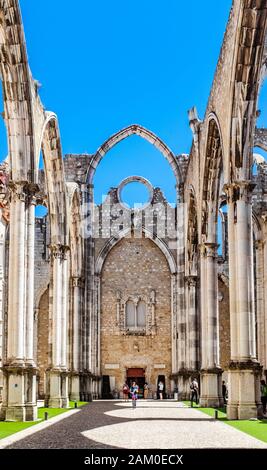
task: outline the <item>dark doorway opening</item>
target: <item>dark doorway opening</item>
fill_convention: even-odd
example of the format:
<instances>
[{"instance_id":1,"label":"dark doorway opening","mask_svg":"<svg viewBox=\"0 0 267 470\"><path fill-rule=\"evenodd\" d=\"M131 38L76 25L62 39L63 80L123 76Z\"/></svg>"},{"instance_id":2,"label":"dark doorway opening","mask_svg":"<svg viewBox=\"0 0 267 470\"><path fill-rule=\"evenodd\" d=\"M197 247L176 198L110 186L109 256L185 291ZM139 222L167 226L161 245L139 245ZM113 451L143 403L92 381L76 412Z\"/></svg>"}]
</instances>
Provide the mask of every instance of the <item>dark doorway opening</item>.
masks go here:
<instances>
[{"instance_id":1,"label":"dark doorway opening","mask_svg":"<svg viewBox=\"0 0 267 470\"><path fill-rule=\"evenodd\" d=\"M102 398L105 399L112 399L113 397L111 393L110 386L110 380L109 375L104 375L102 379Z\"/></svg>"},{"instance_id":2,"label":"dark doorway opening","mask_svg":"<svg viewBox=\"0 0 267 470\"><path fill-rule=\"evenodd\" d=\"M145 374L145 370L141 368L131 368L127 369L127 383L130 388L133 382L135 381L137 384L139 388L139 398L143 398L144 394Z\"/></svg>"}]
</instances>

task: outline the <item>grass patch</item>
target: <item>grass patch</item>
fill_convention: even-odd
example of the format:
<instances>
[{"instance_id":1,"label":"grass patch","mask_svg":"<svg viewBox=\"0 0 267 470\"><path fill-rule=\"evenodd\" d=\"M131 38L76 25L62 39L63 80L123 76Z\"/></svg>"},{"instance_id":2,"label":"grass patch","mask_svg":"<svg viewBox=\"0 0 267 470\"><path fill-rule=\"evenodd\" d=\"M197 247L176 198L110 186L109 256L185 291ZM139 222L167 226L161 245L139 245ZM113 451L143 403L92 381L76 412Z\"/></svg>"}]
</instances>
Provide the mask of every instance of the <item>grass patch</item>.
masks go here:
<instances>
[{"instance_id":1,"label":"grass patch","mask_svg":"<svg viewBox=\"0 0 267 470\"><path fill-rule=\"evenodd\" d=\"M8 422L0 421L0 439L2 439L20 431L21 431L41 422L44 421L46 411L48 414L48 419L49 419L66 412L75 407L75 402L70 400L70 408L65 409L61 408L47 408L43 407L38 409L38 421L30 422ZM79 408L87 404L87 402L77 401L77 407Z\"/></svg>"},{"instance_id":2,"label":"grass patch","mask_svg":"<svg viewBox=\"0 0 267 470\"><path fill-rule=\"evenodd\" d=\"M34 425L38 423L39 422L0 422L0 440L13 434L23 430Z\"/></svg>"},{"instance_id":3,"label":"grass patch","mask_svg":"<svg viewBox=\"0 0 267 470\"><path fill-rule=\"evenodd\" d=\"M81 401L77 401L77 407L79 408L88 404L88 402ZM74 408L75 406L75 401L71 401L70 399L69 404L70 408Z\"/></svg>"},{"instance_id":4,"label":"grass patch","mask_svg":"<svg viewBox=\"0 0 267 470\"><path fill-rule=\"evenodd\" d=\"M251 436L264 442L267 442L267 420L263 420L259 419L255 421L245 420L228 420L226 413L223 409L218 409L218 419L240 431L241 431ZM215 408L204 408L194 404L194 408L214 418L215 414ZM184 404L191 408L191 401L184 401Z\"/></svg>"}]
</instances>

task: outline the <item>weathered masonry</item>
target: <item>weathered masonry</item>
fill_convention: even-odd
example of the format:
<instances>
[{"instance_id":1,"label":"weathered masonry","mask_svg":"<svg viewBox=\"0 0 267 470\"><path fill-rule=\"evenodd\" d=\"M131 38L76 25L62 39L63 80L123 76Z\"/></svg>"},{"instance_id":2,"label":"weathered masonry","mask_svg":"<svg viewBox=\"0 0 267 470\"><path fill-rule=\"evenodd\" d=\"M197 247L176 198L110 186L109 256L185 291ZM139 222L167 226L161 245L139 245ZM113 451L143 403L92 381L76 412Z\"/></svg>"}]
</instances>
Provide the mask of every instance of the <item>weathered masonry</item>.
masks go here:
<instances>
[{"instance_id":1,"label":"weathered masonry","mask_svg":"<svg viewBox=\"0 0 267 470\"><path fill-rule=\"evenodd\" d=\"M198 377L200 381L201 402L203 406L218 406L222 401L222 378L228 383L229 395L226 414L232 419L251 418L262 412L260 402L260 380L267 376L267 162L258 158L255 165L254 146L267 151L267 129L257 129L258 99L267 68L267 47L266 36L267 0L233 0L232 7L204 119L199 119L195 107L189 113L189 123L194 135L190 155L175 155L160 138L140 125L134 124L115 133L93 155L62 155L58 119L54 113L45 111L38 94L38 85L30 73L18 0L0 0L0 64L4 101L4 118L7 130L9 157L0 167L0 383L0 417L4 420L35 420L37 416L37 399L44 399L49 407L67 407L70 400L118 397L125 380L138 380L141 391L145 381L149 382L153 397L159 380L163 381L166 395L171 397L177 389L181 398L188 397L191 377ZM94 178L98 165L112 147L134 134L145 139L157 148L167 160L175 176L177 197L175 207L169 204L162 191L140 176L131 175L116 188L111 187L107 197L98 207L94 203ZM129 208L123 203L122 189L133 180L145 185L149 195L147 203L140 208ZM38 204L47 207L47 216L35 218L35 208ZM44 170L40 169L40 155L44 160Z\"/></svg>"}]
</instances>

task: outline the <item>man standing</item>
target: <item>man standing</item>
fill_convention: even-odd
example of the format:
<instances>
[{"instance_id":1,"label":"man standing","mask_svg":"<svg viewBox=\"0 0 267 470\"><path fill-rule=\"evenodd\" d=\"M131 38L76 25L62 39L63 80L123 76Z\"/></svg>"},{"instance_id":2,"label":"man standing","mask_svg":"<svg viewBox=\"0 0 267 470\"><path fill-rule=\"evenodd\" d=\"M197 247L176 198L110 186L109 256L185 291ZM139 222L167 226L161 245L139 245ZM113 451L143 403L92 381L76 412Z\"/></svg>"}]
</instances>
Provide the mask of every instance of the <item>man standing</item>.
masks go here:
<instances>
[{"instance_id":1,"label":"man standing","mask_svg":"<svg viewBox=\"0 0 267 470\"><path fill-rule=\"evenodd\" d=\"M199 390L198 383L196 378L194 378L191 383L190 385L191 395L191 407L193 407L193 401L195 400L196 405L198 405L199 399Z\"/></svg>"},{"instance_id":2,"label":"man standing","mask_svg":"<svg viewBox=\"0 0 267 470\"><path fill-rule=\"evenodd\" d=\"M225 382L226 381L222 381L222 392L224 403L225 404L227 404L227 388Z\"/></svg>"},{"instance_id":3,"label":"man standing","mask_svg":"<svg viewBox=\"0 0 267 470\"><path fill-rule=\"evenodd\" d=\"M158 385L158 389L159 395L160 400L163 400L163 395L164 385L162 381L160 381Z\"/></svg>"}]
</instances>

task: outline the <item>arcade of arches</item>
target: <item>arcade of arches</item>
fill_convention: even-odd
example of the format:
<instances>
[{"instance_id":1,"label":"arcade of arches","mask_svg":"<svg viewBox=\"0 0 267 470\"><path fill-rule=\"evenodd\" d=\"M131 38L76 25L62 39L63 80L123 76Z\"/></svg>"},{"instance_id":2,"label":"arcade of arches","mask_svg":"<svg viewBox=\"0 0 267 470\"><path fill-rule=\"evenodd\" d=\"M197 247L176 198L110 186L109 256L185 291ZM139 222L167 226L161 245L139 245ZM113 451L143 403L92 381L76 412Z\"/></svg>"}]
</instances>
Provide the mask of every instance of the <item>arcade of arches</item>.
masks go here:
<instances>
[{"instance_id":1,"label":"arcade of arches","mask_svg":"<svg viewBox=\"0 0 267 470\"><path fill-rule=\"evenodd\" d=\"M165 394L171 397L178 388L180 399L188 398L190 378L198 376L200 383L200 399L203 406L218 406L222 401L222 379L228 384L227 416L232 419L252 418L262 413L260 399L260 380L267 375L267 162L257 160L257 172L253 171L253 147L267 149L267 129L257 129L258 99L266 73L267 53L266 29L267 13L266 0L234 0L204 119L199 119L195 107L188 112L193 138L190 155L175 155L160 138L140 125L131 125L110 137L94 154L62 155L58 120L55 114L45 111L38 94L38 87L30 72L18 0L0 0L0 63L4 102L4 118L7 130L9 157L0 167L0 368L0 417L4 420L36 420L37 400L42 399L51 407L67 407L70 399L85 400L117 396L125 380L137 379L141 386L147 380L154 397L159 380L164 380ZM99 206L94 205L94 176L98 165L112 147L135 134L153 144L168 161L176 180L177 199L175 208L168 203L162 191L143 178L131 175L116 188L112 187L105 201ZM145 205L136 209L128 207L121 201L121 188L133 181L144 184L150 195ZM47 216L34 217L37 204L47 207ZM40 170L40 154L45 168Z\"/></svg>"}]
</instances>

